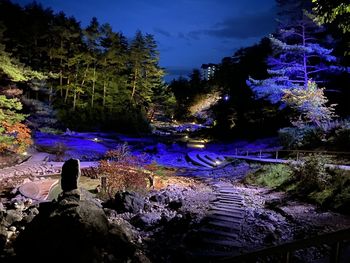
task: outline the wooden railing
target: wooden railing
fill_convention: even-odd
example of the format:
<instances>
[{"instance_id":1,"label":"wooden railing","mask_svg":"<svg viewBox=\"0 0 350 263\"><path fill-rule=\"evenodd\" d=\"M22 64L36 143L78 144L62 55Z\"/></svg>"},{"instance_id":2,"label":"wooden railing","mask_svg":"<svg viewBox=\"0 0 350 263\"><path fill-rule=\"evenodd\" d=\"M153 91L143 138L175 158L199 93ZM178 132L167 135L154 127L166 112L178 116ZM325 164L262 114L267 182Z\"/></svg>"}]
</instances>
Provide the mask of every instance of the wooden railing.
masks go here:
<instances>
[{"instance_id":1,"label":"wooden railing","mask_svg":"<svg viewBox=\"0 0 350 263\"><path fill-rule=\"evenodd\" d=\"M330 255L329 262L335 263L340 262L341 259L345 262L350 262L350 258L341 258L342 252L342 244L346 241L350 241L350 228L330 233L328 233L306 239L300 240L295 241L259 250L240 255L234 255L231 257L227 257L219 261L222 262L255 262L260 259L271 256L280 257L280 260L270 262L279 262L290 263L292 259L292 255L294 251L327 244L330 245Z\"/></svg>"},{"instance_id":2,"label":"wooden railing","mask_svg":"<svg viewBox=\"0 0 350 263\"><path fill-rule=\"evenodd\" d=\"M238 156L255 157L260 159L266 157L263 155L268 155L270 159L271 158L278 159L282 159L286 157L287 156L288 158L295 157L295 159L293 160L299 161L302 156L310 154L318 154L337 157L344 157L348 160L350 160L350 152L332 151L326 151L304 150L281 150L283 149L275 150L262 150L242 149L236 148L235 151L235 155Z\"/></svg>"}]
</instances>

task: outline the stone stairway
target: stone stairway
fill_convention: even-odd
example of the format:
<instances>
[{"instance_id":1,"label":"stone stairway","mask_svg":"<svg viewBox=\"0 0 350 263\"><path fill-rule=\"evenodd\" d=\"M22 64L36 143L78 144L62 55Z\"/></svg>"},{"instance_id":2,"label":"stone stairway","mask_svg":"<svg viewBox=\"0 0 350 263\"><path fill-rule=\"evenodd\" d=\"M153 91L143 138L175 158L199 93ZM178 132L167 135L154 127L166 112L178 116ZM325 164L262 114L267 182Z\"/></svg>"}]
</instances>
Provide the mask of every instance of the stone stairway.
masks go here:
<instances>
[{"instance_id":1,"label":"stone stairway","mask_svg":"<svg viewBox=\"0 0 350 263\"><path fill-rule=\"evenodd\" d=\"M188 152L186 156L186 160L196 166L204 168L215 168L221 166L226 163L225 162L225 158L222 156L214 153L203 151L190 151L192 152Z\"/></svg>"},{"instance_id":2,"label":"stone stairway","mask_svg":"<svg viewBox=\"0 0 350 263\"><path fill-rule=\"evenodd\" d=\"M203 220L203 224L196 234L197 236L197 241L196 245L189 254L189 257L192 262L215 262L225 257L241 253L242 244L240 241L240 235L245 216L245 209L243 199L238 191L234 188L232 184L221 181L216 181L212 180L208 183L213 187L216 198L212 201L208 216Z\"/></svg>"}]
</instances>

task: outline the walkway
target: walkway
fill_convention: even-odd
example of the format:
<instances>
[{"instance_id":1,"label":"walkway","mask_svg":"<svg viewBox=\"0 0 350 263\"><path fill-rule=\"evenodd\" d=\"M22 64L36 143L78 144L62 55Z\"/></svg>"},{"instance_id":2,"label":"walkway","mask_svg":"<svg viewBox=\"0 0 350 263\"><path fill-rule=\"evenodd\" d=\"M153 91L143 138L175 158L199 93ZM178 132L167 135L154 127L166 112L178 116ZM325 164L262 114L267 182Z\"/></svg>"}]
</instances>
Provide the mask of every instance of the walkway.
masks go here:
<instances>
[{"instance_id":1,"label":"walkway","mask_svg":"<svg viewBox=\"0 0 350 263\"><path fill-rule=\"evenodd\" d=\"M276 158L256 157L252 156L232 155L222 154L224 155L218 155L214 153L205 151L193 151L188 153L186 157L188 161L197 166L204 168L216 168L228 164L227 158L235 159L239 159L258 162L269 163L297 164L301 161L292 160L288 160ZM350 171L350 165L344 165L326 164L326 167L333 168L337 168L342 170L346 170Z\"/></svg>"}]
</instances>

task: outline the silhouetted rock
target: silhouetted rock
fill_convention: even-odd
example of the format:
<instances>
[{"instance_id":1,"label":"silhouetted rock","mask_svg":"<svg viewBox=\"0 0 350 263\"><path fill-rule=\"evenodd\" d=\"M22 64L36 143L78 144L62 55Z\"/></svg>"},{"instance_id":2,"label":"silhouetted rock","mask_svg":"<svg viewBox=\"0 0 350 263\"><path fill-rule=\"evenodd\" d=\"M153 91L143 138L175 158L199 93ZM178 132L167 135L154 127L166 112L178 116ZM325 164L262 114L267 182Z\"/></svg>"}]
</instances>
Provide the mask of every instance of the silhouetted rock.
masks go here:
<instances>
[{"instance_id":1,"label":"silhouetted rock","mask_svg":"<svg viewBox=\"0 0 350 263\"><path fill-rule=\"evenodd\" d=\"M62 191L70 191L78 188L78 181L81 173L80 170L80 165L79 160L75 159L70 159L64 163L62 167L61 178L61 185Z\"/></svg>"}]
</instances>

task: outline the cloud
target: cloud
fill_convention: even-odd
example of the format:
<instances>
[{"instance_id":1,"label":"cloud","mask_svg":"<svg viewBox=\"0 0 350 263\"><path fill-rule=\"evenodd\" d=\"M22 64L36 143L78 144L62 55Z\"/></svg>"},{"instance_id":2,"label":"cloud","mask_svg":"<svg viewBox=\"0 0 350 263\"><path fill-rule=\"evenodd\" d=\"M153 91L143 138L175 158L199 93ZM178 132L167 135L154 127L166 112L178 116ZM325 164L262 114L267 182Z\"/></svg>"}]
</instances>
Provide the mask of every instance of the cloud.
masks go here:
<instances>
[{"instance_id":1,"label":"cloud","mask_svg":"<svg viewBox=\"0 0 350 263\"><path fill-rule=\"evenodd\" d=\"M237 16L226 19L221 22L215 24L212 28L192 31L188 33L188 37L197 40L204 35L227 39L245 39L250 38L261 37L266 35L274 31L276 25L275 16L275 8L271 9L263 12Z\"/></svg>"},{"instance_id":2,"label":"cloud","mask_svg":"<svg viewBox=\"0 0 350 263\"><path fill-rule=\"evenodd\" d=\"M164 36L166 37L170 37L172 36L171 33L167 31L157 27L153 29L155 31L153 32L159 33L159 34Z\"/></svg>"}]
</instances>

